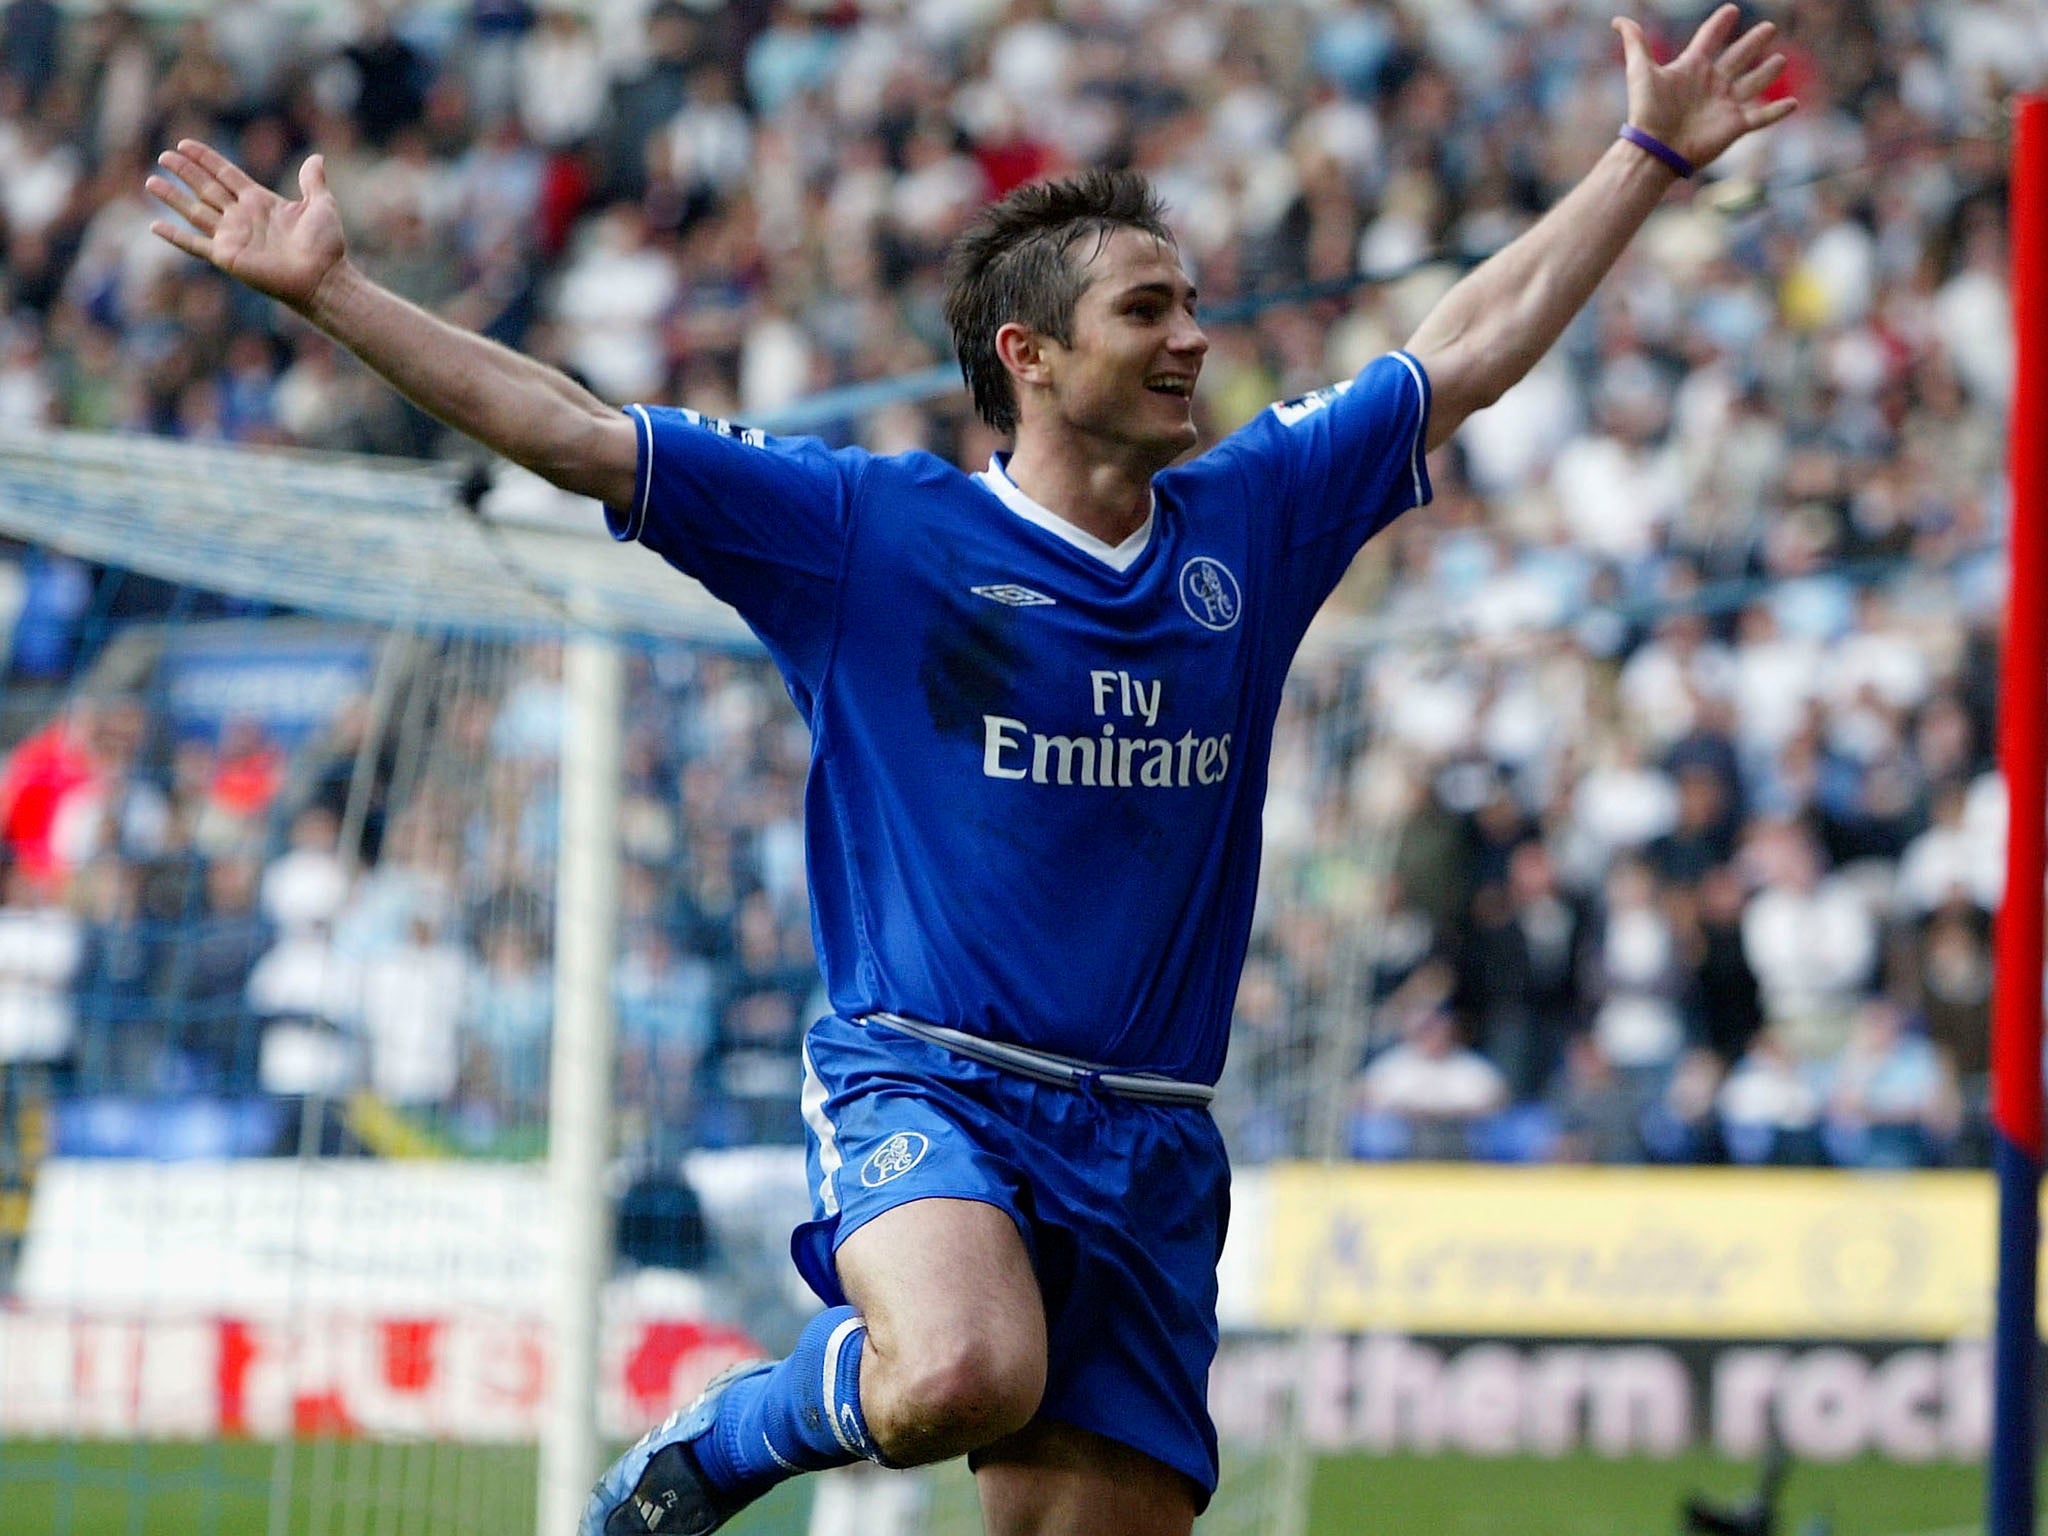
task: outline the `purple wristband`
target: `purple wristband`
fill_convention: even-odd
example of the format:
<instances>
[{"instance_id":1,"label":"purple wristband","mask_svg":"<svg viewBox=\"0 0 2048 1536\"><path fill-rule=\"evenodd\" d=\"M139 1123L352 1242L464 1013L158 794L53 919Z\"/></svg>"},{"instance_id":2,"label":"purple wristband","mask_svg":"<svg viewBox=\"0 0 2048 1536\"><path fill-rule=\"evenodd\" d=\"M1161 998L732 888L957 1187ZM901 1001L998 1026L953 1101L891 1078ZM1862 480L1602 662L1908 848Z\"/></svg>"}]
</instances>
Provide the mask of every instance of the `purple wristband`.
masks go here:
<instances>
[{"instance_id":1,"label":"purple wristband","mask_svg":"<svg viewBox=\"0 0 2048 1536\"><path fill-rule=\"evenodd\" d=\"M1682 179L1689 179L1695 174L1695 167L1685 157L1653 135L1631 123L1624 122L1619 131L1619 137L1635 145L1655 157Z\"/></svg>"}]
</instances>

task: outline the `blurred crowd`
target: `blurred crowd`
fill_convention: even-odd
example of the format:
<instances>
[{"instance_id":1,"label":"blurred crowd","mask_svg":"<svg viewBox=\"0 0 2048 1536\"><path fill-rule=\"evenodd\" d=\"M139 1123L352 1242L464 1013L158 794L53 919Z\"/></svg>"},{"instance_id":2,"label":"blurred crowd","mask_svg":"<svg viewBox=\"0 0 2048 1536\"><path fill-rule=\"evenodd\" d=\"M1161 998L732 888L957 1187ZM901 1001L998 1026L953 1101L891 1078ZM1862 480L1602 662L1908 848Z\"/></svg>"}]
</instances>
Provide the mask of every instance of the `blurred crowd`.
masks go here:
<instances>
[{"instance_id":1,"label":"blurred crowd","mask_svg":"<svg viewBox=\"0 0 2048 1536\"><path fill-rule=\"evenodd\" d=\"M1993 910L2003 872L2002 792L1991 765L2011 346L2004 227L2007 102L2048 80L2048 21L2024 0L1793 0L1774 6L1801 111L1669 201L1556 351L1433 463L1436 499L1372 545L1309 644L1277 736L1261 912L1220 1112L1244 1156L1301 1149L1317 1091L1351 1078L1338 1136L1354 1155L1914 1164L1979 1158ZM765 0L332 6L308 24L283 0L231 0L171 15L7 0L0 19L0 423L432 456L455 446L313 332L153 240L142 182L157 147L194 135L288 192L305 153L324 152L358 260L415 301L577 372L602 394L756 417L830 386L907 374L945 359L939 263L948 239L983 201L1042 171L1110 161L1157 178L1207 306L1252 317L1214 325L1200 403L1211 436L1398 346L1449 282L1541 214L1607 148L1625 105L1608 0ZM0 1055L86 1065L124 1010L204 997L233 1027L115 1072L287 1090L355 1078L487 1137L545 1093L555 665L535 651L491 689L451 699L431 738L481 811L401 796L372 846L345 789L361 750L279 754L270 796L230 840L181 863L186 918L207 916L204 961L102 953L109 913L153 908L148 863L75 856L59 880L20 837L21 785L144 731L129 700L81 705L14 750L0 785L10 867L0 922ZM640 663L627 830L624 1095L645 1125L682 1138L794 1137L795 1041L816 987L801 897L802 732L758 658L653 654ZM197 840L229 771L264 745L222 737L144 755L117 831ZM0 567L15 676L62 674L94 577L42 555ZM993 441L954 398L869 408L828 435L984 463ZM1668 51L1711 7L1659 0L1636 11ZM473 999L422 1022L423 996ZM312 1007L342 955L338 1001Z\"/></svg>"},{"instance_id":2,"label":"blurred crowd","mask_svg":"<svg viewBox=\"0 0 2048 1536\"><path fill-rule=\"evenodd\" d=\"M288 746L248 714L211 729L179 729L160 687L85 692L13 751L0 774L0 1062L54 1080L67 1151L139 1151L155 1133L136 1103L372 1100L452 1147L503 1151L537 1147L544 1122L555 993L551 958L563 704L560 646L446 641L415 651L381 711L358 696L322 730ZM670 648L635 658L622 826L625 865L614 989L620 1056L618 1093L630 1145L659 1156L689 1147L795 1140L801 1026L824 1009L810 943L799 816L806 741L761 660ZM290 1142L300 1126L278 1115L171 1121L173 1137L217 1135L243 1151Z\"/></svg>"}]
</instances>

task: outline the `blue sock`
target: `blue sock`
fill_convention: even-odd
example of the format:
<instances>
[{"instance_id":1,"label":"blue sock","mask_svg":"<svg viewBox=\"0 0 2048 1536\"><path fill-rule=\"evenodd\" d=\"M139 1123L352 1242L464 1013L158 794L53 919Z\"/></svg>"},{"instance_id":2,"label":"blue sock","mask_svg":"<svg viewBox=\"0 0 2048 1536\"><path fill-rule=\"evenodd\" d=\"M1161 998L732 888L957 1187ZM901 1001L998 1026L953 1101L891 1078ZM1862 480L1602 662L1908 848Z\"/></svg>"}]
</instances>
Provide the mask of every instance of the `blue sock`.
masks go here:
<instances>
[{"instance_id":1,"label":"blue sock","mask_svg":"<svg viewBox=\"0 0 2048 1536\"><path fill-rule=\"evenodd\" d=\"M865 1325L855 1308L844 1306L822 1312L806 1326L794 1351L771 1370L733 1384L719 1400L713 1428L692 1447L707 1478L720 1492L751 1497L796 1474L882 1458L869 1436L860 1403L859 1371L866 1335Z\"/></svg>"}]
</instances>

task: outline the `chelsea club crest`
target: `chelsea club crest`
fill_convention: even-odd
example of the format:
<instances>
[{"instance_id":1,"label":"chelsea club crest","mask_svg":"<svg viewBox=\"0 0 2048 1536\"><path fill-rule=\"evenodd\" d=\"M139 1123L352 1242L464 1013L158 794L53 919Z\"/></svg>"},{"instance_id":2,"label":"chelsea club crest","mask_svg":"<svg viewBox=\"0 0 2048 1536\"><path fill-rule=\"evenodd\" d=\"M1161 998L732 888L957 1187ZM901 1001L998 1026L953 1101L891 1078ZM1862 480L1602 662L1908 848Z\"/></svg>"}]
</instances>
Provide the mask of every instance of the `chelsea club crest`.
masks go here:
<instances>
[{"instance_id":1,"label":"chelsea club crest","mask_svg":"<svg viewBox=\"0 0 2048 1536\"><path fill-rule=\"evenodd\" d=\"M1179 590L1184 609L1198 624L1213 631L1225 631L1238 624L1242 608L1241 590L1233 573L1219 561L1207 556L1195 556L1185 563L1180 574Z\"/></svg>"}]
</instances>

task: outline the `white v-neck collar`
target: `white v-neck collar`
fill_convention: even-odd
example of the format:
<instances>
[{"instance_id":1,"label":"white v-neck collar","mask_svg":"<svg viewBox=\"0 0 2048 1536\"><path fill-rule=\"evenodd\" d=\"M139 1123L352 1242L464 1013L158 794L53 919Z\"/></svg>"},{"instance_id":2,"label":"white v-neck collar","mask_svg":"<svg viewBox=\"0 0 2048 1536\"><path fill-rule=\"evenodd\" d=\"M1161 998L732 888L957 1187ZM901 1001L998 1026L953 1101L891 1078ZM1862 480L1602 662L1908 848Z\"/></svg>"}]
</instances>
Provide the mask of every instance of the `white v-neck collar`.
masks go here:
<instances>
[{"instance_id":1,"label":"white v-neck collar","mask_svg":"<svg viewBox=\"0 0 2048 1536\"><path fill-rule=\"evenodd\" d=\"M1118 573L1128 571L1149 545L1155 520L1156 496L1142 524L1122 542L1113 546L1054 513L1022 491L1009 477L1002 453L992 455L988 468L974 476L1013 513L1064 540L1075 548L1105 564Z\"/></svg>"}]
</instances>

